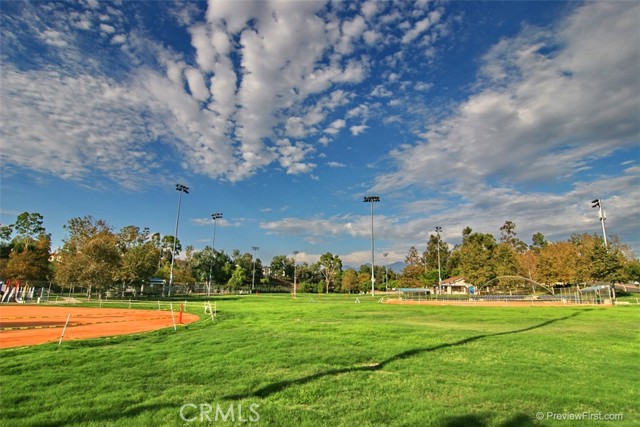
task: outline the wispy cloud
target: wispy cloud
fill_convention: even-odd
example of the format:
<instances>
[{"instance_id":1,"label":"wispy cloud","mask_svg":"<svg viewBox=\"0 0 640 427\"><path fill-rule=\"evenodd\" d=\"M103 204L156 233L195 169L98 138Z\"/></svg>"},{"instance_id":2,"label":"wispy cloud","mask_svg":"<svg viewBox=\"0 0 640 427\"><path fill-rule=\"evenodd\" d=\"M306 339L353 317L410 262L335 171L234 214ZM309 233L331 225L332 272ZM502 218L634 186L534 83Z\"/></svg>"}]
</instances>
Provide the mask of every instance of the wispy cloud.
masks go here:
<instances>
[{"instance_id":1,"label":"wispy cloud","mask_svg":"<svg viewBox=\"0 0 640 427\"><path fill-rule=\"evenodd\" d=\"M636 144L640 128L638 113L640 109L639 84L636 67L627 65L640 62L640 53L637 44L624 42L638 21L630 9L637 11L638 5L634 3L594 3L580 8L567 24L552 31L532 28L516 38L503 40L491 49L484 59L484 77L479 83L479 90L460 105L453 115L431 126L424 135L425 140L392 152L397 171L377 177L376 190L383 191L410 185L431 186L449 180L470 184L490 180L508 179L510 183L570 176L593 160L606 157L616 150ZM601 25L605 22L615 22L615 25Z\"/></svg>"},{"instance_id":2,"label":"wispy cloud","mask_svg":"<svg viewBox=\"0 0 640 427\"><path fill-rule=\"evenodd\" d=\"M3 122L14 124L3 128L3 138L27 140L2 154L6 162L76 180L99 173L131 189L139 186L161 171L163 159L155 158L150 147L162 144L179 155L183 167L216 178L241 181L276 161L290 173L310 173L315 163L307 160L315 151L294 142L285 150L276 142L286 137L307 138L320 131L335 137L347 123L329 115L354 101L345 87L362 82L369 75L371 63L362 48L380 38L385 26L393 24L398 6L368 2L360 4L355 15L344 5L333 5L331 14L323 1L298 3L217 1L209 4L203 19L191 4L179 9L175 5L161 4L190 38L196 62L190 63L189 56L148 38L148 32L131 30L143 24L136 21L136 3L125 4L120 10L103 4L71 5L38 3L21 7L4 30L4 79L2 98L8 108L3 108ZM24 72L15 61L29 38L38 39L51 47L30 59L36 66ZM439 12L426 15L412 30L417 36L405 36L404 43L430 30L421 21L436 23ZM389 89L379 86L373 92L378 96L391 96ZM54 59L61 66L54 73L45 65ZM126 63L129 67L113 72L112 62ZM83 40L104 45L100 54ZM367 129L364 124L349 128L356 135ZM77 89L86 91L87 103L74 94ZM366 106L350 110L364 118ZM71 124L75 130L70 138L64 129ZM41 161L31 162L38 146ZM318 138L321 147L330 141ZM114 162L115 157L132 161ZM241 58L240 66L231 58Z\"/></svg>"}]
</instances>

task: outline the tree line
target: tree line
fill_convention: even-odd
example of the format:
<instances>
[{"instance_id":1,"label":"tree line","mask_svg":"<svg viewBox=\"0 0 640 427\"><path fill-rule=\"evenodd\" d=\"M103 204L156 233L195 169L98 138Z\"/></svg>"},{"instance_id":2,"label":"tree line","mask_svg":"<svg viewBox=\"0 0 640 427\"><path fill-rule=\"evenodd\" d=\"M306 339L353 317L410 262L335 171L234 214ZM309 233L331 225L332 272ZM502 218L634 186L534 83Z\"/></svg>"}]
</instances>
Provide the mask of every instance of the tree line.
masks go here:
<instances>
[{"instance_id":1,"label":"tree line","mask_svg":"<svg viewBox=\"0 0 640 427\"><path fill-rule=\"evenodd\" d=\"M479 286L502 276L521 276L539 283L549 285L561 284L612 283L622 283L640 280L640 262L635 256L629 246L621 242L617 236L612 236L608 246L595 234L574 234L566 241L548 242L542 233L533 234L531 244L527 244L517 236L515 223L507 220L500 229L500 236L497 241L493 234L476 232L469 227L462 230L462 242L451 249L435 235L430 235L426 251L421 254L412 246L405 260L406 266L402 273L400 280L406 287L430 286L438 283L438 249L440 260L440 273L443 278L461 276L469 283Z\"/></svg>"},{"instance_id":2,"label":"tree line","mask_svg":"<svg viewBox=\"0 0 640 427\"><path fill-rule=\"evenodd\" d=\"M371 265L361 265L358 271L350 268L343 271L342 261L338 255L327 252L315 263L295 263L291 256L277 254L268 266L250 253L233 250L231 255L208 246L199 251L188 245L181 260L176 257L183 250L179 240L174 243L174 237L152 232L148 229L130 225L116 231L103 220L89 216L72 218L64 227L67 233L61 249L56 254L51 254L51 238L43 226L44 218L38 213L25 212L17 216L15 223L0 227L0 279L53 282L63 288L82 287L90 292L142 287L152 276L168 280L172 261L174 282L188 286L204 283L220 290L238 291L243 289L270 290L276 286L283 290L290 288L295 278L299 292L365 292L371 289ZM535 233L529 246L517 237L515 222L507 221L500 229L499 241L492 234L475 232L469 226L462 230L462 242L452 248L436 235L430 235L426 250L420 254L414 246L410 248L406 257L404 270L399 274L379 266L374 267L376 289L435 286L440 278L463 276L468 283L480 285L500 276L518 275L546 284L564 283L621 282L640 280L640 263L628 246L613 235L610 246L605 246L601 238L590 234L574 234L566 241L548 242L541 233Z\"/></svg>"}]
</instances>

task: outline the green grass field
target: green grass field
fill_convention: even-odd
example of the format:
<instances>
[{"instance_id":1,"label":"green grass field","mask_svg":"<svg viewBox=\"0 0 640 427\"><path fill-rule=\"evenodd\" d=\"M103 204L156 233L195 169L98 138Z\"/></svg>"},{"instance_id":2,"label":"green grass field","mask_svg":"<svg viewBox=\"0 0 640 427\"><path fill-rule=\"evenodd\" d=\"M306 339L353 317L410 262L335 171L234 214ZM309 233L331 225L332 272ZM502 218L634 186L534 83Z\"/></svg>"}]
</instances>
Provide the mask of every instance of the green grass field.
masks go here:
<instances>
[{"instance_id":1,"label":"green grass field","mask_svg":"<svg viewBox=\"0 0 640 427\"><path fill-rule=\"evenodd\" d=\"M256 296L216 298L219 314L215 322L205 319L190 326L125 337L64 342L60 348L53 344L0 351L0 423L4 426L443 426L640 426L640 341L638 331L640 307L632 306L608 308L592 307L474 307L383 305L370 297L361 297L362 304L354 304L355 297L304 295L293 301L286 296ZM612 414L622 414L623 420L604 420ZM190 302L189 307L202 315L202 307Z\"/></svg>"}]
</instances>

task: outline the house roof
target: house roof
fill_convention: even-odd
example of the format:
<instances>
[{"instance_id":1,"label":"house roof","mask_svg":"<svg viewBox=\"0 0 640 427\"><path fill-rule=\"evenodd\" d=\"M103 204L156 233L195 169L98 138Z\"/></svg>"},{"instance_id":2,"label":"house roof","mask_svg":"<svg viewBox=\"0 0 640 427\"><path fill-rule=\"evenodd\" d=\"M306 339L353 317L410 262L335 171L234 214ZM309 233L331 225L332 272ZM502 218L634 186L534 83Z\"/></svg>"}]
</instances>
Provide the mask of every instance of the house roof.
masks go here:
<instances>
[{"instance_id":1,"label":"house roof","mask_svg":"<svg viewBox=\"0 0 640 427\"><path fill-rule=\"evenodd\" d=\"M444 280L442 280L442 284L447 285L454 285L460 283L458 284L462 285L466 284L463 276L455 276Z\"/></svg>"}]
</instances>

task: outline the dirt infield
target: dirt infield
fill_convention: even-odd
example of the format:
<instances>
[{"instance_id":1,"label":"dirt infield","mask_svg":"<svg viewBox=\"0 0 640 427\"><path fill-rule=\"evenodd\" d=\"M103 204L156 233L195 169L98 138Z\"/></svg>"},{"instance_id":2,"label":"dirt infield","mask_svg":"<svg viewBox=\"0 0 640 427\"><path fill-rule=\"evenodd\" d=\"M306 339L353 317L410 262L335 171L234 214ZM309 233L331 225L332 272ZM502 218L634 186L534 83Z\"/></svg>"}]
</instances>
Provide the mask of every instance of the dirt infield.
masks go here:
<instances>
[{"instance_id":1,"label":"dirt infield","mask_svg":"<svg viewBox=\"0 0 640 427\"><path fill-rule=\"evenodd\" d=\"M59 340L68 315L70 315L70 320L64 335L64 341L70 340L129 334L159 329L173 326L172 313L169 311L124 309L110 308L57 307L34 305L7 306L3 305L0 308L0 348L4 348L55 342ZM183 313L182 318L183 324L193 323L200 318L196 315L188 313ZM178 313L174 313L176 324L179 319Z\"/></svg>"},{"instance_id":2,"label":"dirt infield","mask_svg":"<svg viewBox=\"0 0 640 427\"><path fill-rule=\"evenodd\" d=\"M522 301L517 300L505 301L466 301L444 300L410 300L390 299L385 301L386 304L413 305L429 305L440 306L444 305L465 306L473 307L473 306L496 307L529 307L533 306L538 307L554 307L579 306L590 305L586 304L565 303L558 301L538 301L534 300ZM611 306L609 305L597 305L601 307Z\"/></svg>"}]
</instances>

